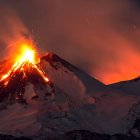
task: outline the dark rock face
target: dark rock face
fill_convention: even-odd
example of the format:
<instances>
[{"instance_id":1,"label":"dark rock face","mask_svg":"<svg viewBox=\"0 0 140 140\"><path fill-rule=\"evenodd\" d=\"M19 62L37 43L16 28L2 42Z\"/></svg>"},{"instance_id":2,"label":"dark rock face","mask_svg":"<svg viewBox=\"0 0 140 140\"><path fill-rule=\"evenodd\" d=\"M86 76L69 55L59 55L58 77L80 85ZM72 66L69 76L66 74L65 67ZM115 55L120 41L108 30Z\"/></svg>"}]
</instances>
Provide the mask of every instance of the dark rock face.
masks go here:
<instances>
[{"instance_id":1,"label":"dark rock face","mask_svg":"<svg viewBox=\"0 0 140 140\"><path fill-rule=\"evenodd\" d=\"M140 140L140 139L136 137L131 135L129 136L128 136L124 134L116 134L112 135L110 140Z\"/></svg>"},{"instance_id":2,"label":"dark rock face","mask_svg":"<svg viewBox=\"0 0 140 140\"><path fill-rule=\"evenodd\" d=\"M32 139L24 137L16 137L9 135L1 135L0 133L0 140L32 140Z\"/></svg>"},{"instance_id":3,"label":"dark rock face","mask_svg":"<svg viewBox=\"0 0 140 140\"><path fill-rule=\"evenodd\" d=\"M36 140L39 140L140 140L140 138L138 138L134 136L130 135L132 136L128 136L123 134L115 134L111 136L111 135L104 134L100 134L98 133L92 132L85 130L76 130L68 132L67 133L57 137L50 139L46 137L45 139L43 136L43 139L42 138L40 139L40 138ZM25 137L16 137L9 135L0 135L0 140L32 140L32 139Z\"/></svg>"},{"instance_id":4,"label":"dark rock face","mask_svg":"<svg viewBox=\"0 0 140 140\"><path fill-rule=\"evenodd\" d=\"M137 129L140 134L140 118L138 119L136 119L133 126L133 129Z\"/></svg>"},{"instance_id":5,"label":"dark rock face","mask_svg":"<svg viewBox=\"0 0 140 140\"><path fill-rule=\"evenodd\" d=\"M139 118L135 120L133 126L130 131L130 133L129 131L130 135L133 135L139 138L140 140L140 118Z\"/></svg>"},{"instance_id":6,"label":"dark rock face","mask_svg":"<svg viewBox=\"0 0 140 140\"><path fill-rule=\"evenodd\" d=\"M58 62L60 63L69 70L72 71L73 71L72 68L76 69L80 70L79 69L68 62L61 58L55 54L54 53L51 53L47 54L48 55L42 57L41 60L44 60L49 62L51 66L57 70L60 68L56 65L54 64Z\"/></svg>"},{"instance_id":7,"label":"dark rock face","mask_svg":"<svg viewBox=\"0 0 140 140\"><path fill-rule=\"evenodd\" d=\"M112 135L102 134L97 133L88 131L86 130L73 130L75 131L71 131L65 134L55 138L51 139L52 140L140 140L140 138L138 138L132 135L128 136L124 134L116 134Z\"/></svg>"},{"instance_id":8,"label":"dark rock face","mask_svg":"<svg viewBox=\"0 0 140 140\"><path fill-rule=\"evenodd\" d=\"M77 139L82 140L109 140L110 138L110 136L105 134L101 134L95 133L85 130L76 130L74 131L73 131L66 133L63 137L64 140L79 140Z\"/></svg>"}]
</instances>

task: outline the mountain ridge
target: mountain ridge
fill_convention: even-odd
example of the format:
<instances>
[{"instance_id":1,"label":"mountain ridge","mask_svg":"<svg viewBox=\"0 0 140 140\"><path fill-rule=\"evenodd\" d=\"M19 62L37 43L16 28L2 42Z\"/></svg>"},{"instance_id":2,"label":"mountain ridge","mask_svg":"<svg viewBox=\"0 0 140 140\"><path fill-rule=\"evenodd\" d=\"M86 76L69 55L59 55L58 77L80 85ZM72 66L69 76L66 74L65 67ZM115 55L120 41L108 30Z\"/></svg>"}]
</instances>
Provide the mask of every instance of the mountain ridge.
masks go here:
<instances>
[{"instance_id":1,"label":"mountain ridge","mask_svg":"<svg viewBox=\"0 0 140 140\"><path fill-rule=\"evenodd\" d=\"M49 138L58 136L74 130L85 130L95 132L101 134L105 134L112 135L118 133L120 133L124 135L128 135L135 122L136 118L139 117L139 103L140 99L138 97L124 93L109 87L98 81L69 63L55 54L49 53L48 55L41 57L40 63L38 64L44 72L48 77L50 81L44 85L36 74L30 75L29 78L30 83L27 83L25 87L23 84L24 90L23 99L27 100L24 104L15 101L13 104L7 104L3 110L0 110L0 125L0 133L5 134L17 136L25 136L30 137L34 139L39 139L45 137ZM15 84L14 87L16 90L19 85L14 82L11 83ZM12 91L9 95L14 96ZM133 112L135 113L133 117Z\"/></svg>"}]
</instances>

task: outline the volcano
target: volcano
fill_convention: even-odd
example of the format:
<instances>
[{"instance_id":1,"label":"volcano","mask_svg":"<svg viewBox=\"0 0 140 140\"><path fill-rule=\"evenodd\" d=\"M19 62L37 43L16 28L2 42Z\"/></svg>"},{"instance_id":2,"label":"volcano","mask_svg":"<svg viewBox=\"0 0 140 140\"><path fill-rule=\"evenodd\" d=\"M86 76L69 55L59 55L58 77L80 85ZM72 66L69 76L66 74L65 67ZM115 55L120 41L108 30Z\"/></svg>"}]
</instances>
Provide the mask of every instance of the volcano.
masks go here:
<instances>
[{"instance_id":1,"label":"volcano","mask_svg":"<svg viewBox=\"0 0 140 140\"><path fill-rule=\"evenodd\" d=\"M18 69L10 71L10 72L7 77L5 77L1 80L0 85L0 102L8 101L9 103L17 100L19 102L26 103L26 102L23 98L23 96L25 92L25 88L28 83L29 83L33 84L36 88L40 86L40 88L44 86L44 87L50 85L51 87L51 82L43 75L43 71L39 70L37 67L30 63L25 63L18 68Z\"/></svg>"},{"instance_id":2,"label":"volcano","mask_svg":"<svg viewBox=\"0 0 140 140\"><path fill-rule=\"evenodd\" d=\"M130 139L134 138L139 139L139 129L136 125L136 120L138 121L140 110L139 111L140 103L139 105L140 98L137 96L128 94L122 91L107 86L102 83L71 64L53 53L48 53L44 56L34 58L34 49L30 48L31 49L23 49L26 54L22 53L6 70L1 69L0 92L0 134L18 137L24 136L33 139L56 139L54 138L66 139L73 137L85 136L90 137L97 138L109 140L112 137L117 139L119 137ZM1 68L9 64L7 60L1 63Z\"/></svg>"},{"instance_id":3,"label":"volcano","mask_svg":"<svg viewBox=\"0 0 140 140\"><path fill-rule=\"evenodd\" d=\"M16 100L23 103L27 103L26 102L23 98L24 92L25 92L25 88L28 83L32 83L35 87L40 86L35 83L41 83L42 86L51 85L48 78L45 75L43 70L41 69L36 57L35 51L32 47L32 45L27 42L22 42L20 45L20 53L16 59L16 60L14 63L5 74L3 74L0 80L0 101L3 102L5 101L9 103L9 102L13 102Z\"/></svg>"}]
</instances>

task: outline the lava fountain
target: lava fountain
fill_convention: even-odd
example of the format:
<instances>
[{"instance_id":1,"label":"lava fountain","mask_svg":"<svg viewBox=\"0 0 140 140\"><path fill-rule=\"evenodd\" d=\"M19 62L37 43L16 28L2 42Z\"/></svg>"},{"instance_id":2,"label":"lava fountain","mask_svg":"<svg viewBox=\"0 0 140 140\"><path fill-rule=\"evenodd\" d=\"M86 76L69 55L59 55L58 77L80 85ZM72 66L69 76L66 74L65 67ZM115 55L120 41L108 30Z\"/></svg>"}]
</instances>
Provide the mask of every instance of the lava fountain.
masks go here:
<instances>
[{"instance_id":1,"label":"lava fountain","mask_svg":"<svg viewBox=\"0 0 140 140\"><path fill-rule=\"evenodd\" d=\"M23 78L26 78L27 77L27 73L31 72L34 68L36 70L43 79L45 82L49 82L49 79L48 78L38 64L40 62L40 58L38 56L37 51L34 44L33 45L32 41L28 40L24 40L20 41L17 45L16 48L17 48L19 49L15 51L18 52L13 56L14 60L13 64L10 69L6 73L1 76L0 82L4 84L6 86L7 86L11 77L14 77L15 72L18 71L23 73Z\"/></svg>"}]
</instances>

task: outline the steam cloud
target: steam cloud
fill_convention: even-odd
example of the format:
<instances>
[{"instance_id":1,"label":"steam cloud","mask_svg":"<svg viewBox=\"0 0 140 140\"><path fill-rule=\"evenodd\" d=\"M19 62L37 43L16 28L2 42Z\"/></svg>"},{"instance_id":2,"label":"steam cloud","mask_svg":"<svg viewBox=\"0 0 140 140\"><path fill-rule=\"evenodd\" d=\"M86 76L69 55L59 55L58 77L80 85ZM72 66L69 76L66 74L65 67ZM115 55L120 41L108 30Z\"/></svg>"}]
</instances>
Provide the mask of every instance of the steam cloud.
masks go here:
<instances>
[{"instance_id":1,"label":"steam cloud","mask_svg":"<svg viewBox=\"0 0 140 140\"><path fill-rule=\"evenodd\" d=\"M32 30L39 47L45 52L50 51L54 52L78 66L106 84L119 81L124 80L130 79L140 75L140 54L139 47L140 43L139 39L140 35L139 29L140 25L140 22L138 18L139 13L139 9L136 5L136 0L131 1L131 0L79 0L32 0L28 1L28 0L17 2L19 1L13 0L14 1L7 0L8 4L15 9L16 9L22 19L31 32ZM16 18L19 23L20 27L19 29L15 24L15 18L13 23L8 21L8 23L14 25L14 28L8 28L10 31L14 29L12 33L14 36L18 35L17 32L21 33L26 32L25 26ZM4 38L6 37L0 34L0 38ZM6 25L0 25L2 27ZM5 28L1 28L5 30Z\"/></svg>"}]
</instances>

